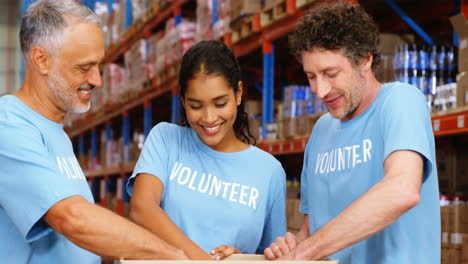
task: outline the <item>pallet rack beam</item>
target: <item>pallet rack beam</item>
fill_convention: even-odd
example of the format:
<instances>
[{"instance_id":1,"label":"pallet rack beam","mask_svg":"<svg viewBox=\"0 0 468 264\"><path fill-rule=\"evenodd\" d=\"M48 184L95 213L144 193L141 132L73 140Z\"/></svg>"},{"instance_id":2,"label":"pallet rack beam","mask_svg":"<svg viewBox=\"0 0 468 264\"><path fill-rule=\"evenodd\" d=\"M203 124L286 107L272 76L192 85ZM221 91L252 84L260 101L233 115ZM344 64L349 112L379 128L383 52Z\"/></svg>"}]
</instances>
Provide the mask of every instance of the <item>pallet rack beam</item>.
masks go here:
<instances>
[{"instance_id":1,"label":"pallet rack beam","mask_svg":"<svg viewBox=\"0 0 468 264\"><path fill-rule=\"evenodd\" d=\"M177 86L177 81L174 76L168 80L157 87L155 87L150 91L145 92L126 103L125 105L117 107L116 105L114 108L115 110L110 111L104 114L100 117L96 117L92 114L88 114L87 117L75 124L78 128L68 132L71 138L78 136L79 134L89 130L93 127L103 123L107 120L115 118L122 114L123 111L128 111L134 108L143 104L145 100L150 100L158 97L169 92L174 89L174 86Z\"/></svg>"},{"instance_id":2,"label":"pallet rack beam","mask_svg":"<svg viewBox=\"0 0 468 264\"><path fill-rule=\"evenodd\" d=\"M463 109L464 111L455 112L443 115L437 115L432 117L432 125L435 136L440 136L453 135L460 134L468 132L468 111L465 106Z\"/></svg>"},{"instance_id":3,"label":"pallet rack beam","mask_svg":"<svg viewBox=\"0 0 468 264\"><path fill-rule=\"evenodd\" d=\"M392 0L385 0L385 1L400 17L403 20L424 40L428 45L434 45L434 42L430 36L416 23Z\"/></svg>"},{"instance_id":4,"label":"pallet rack beam","mask_svg":"<svg viewBox=\"0 0 468 264\"><path fill-rule=\"evenodd\" d=\"M78 150L79 156L81 156L85 154L85 152L84 137L82 133L79 137Z\"/></svg>"},{"instance_id":5,"label":"pallet rack beam","mask_svg":"<svg viewBox=\"0 0 468 264\"><path fill-rule=\"evenodd\" d=\"M159 25L175 12L178 8L180 13L180 6L187 2L189 0L174 0L169 7L159 11L158 15L155 15L148 20L143 22L143 25L137 29L133 30L131 26L129 29L129 35L125 38L121 38L117 47L111 48L106 51L106 55L104 59L103 58L103 63L108 63L116 61L119 58L137 41L143 37L147 32L151 32L153 29ZM178 20L176 15L176 20Z\"/></svg>"},{"instance_id":6,"label":"pallet rack beam","mask_svg":"<svg viewBox=\"0 0 468 264\"><path fill-rule=\"evenodd\" d=\"M286 13L282 16L265 26L256 28L250 35L232 45L231 33L227 33L224 37L224 42L231 47L237 57L242 57L256 50L261 50L263 57L263 83L261 88L263 104L262 109L262 117L263 123L262 136L266 137L266 124L273 122L274 52L273 42L279 38L283 37L293 31L298 20L304 14L305 6L296 7L296 0L286 0ZM140 105L144 107L143 126L145 137L149 133L152 123L151 113L152 107L150 100L170 91L172 95L172 114L171 119L173 123L179 123L179 102L180 98L177 84L177 80L174 76L164 83L154 86L152 90L132 99L121 107L114 106L115 110L105 113L104 116L90 114L86 120L69 134L73 137L79 135L79 147L84 153L83 133L91 129L91 145L93 149L93 139L94 127ZM182 21L180 6L189 0L173 0L167 8L162 9L150 18L139 25L130 27L126 38L121 40L121 46L108 50L104 61L109 62L115 61L138 40L148 34L165 20L173 14L176 26ZM465 125L468 115L468 108L457 112L440 115L433 115L432 122L435 136L440 136L464 133L468 133L468 129ZM303 138L277 141L261 141L258 146L274 155L284 155L304 152L308 137ZM124 182L129 179L125 176L133 170L134 163L127 163L116 167L99 169L91 169L86 172L87 177L99 177L111 175L120 175ZM397 6L393 0L384 0L387 4L393 8L409 26L428 43L433 43L432 39L406 14ZM455 8L462 12L468 10L464 0L455 0ZM214 4L212 16L213 25L218 19L216 10L218 1L212 0ZM413 17L418 21L424 17L426 12L420 12ZM122 200L125 201L125 191L122 195ZM434 7L429 6L423 10L429 10ZM358 2L352 0L348 2Z\"/></svg>"},{"instance_id":7,"label":"pallet rack beam","mask_svg":"<svg viewBox=\"0 0 468 264\"><path fill-rule=\"evenodd\" d=\"M91 130L91 168L95 168L97 163L97 137L95 128L93 127Z\"/></svg>"},{"instance_id":8,"label":"pallet rack beam","mask_svg":"<svg viewBox=\"0 0 468 264\"><path fill-rule=\"evenodd\" d=\"M145 99L144 102L144 108L143 127L144 125L143 130L145 138L147 137L151 129L152 123L152 107L151 102L147 99Z\"/></svg>"},{"instance_id":9,"label":"pallet rack beam","mask_svg":"<svg viewBox=\"0 0 468 264\"><path fill-rule=\"evenodd\" d=\"M274 46L270 40L263 39L263 44L262 48L263 56L263 78L262 101L262 138L266 138L267 134L267 125L273 121L274 86Z\"/></svg>"},{"instance_id":10,"label":"pallet rack beam","mask_svg":"<svg viewBox=\"0 0 468 264\"><path fill-rule=\"evenodd\" d=\"M122 128L123 148L122 158L123 162L128 162L130 158L129 152L130 146L130 135L131 127L130 118L127 111L124 111L122 115L122 121L123 125Z\"/></svg>"}]
</instances>

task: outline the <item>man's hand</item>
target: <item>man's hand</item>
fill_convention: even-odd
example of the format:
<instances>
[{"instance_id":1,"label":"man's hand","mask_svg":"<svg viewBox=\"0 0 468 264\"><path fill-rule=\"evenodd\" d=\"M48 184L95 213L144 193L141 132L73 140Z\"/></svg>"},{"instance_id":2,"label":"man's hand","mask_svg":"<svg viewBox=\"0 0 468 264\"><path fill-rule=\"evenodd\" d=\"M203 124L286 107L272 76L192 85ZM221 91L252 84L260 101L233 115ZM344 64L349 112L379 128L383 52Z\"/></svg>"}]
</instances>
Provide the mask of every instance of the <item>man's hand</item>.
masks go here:
<instances>
[{"instance_id":1,"label":"man's hand","mask_svg":"<svg viewBox=\"0 0 468 264\"><path fill-rule=\"evenodd\" d=\"M270 260L274 260L282 257L288 254L289 255L288 253L295 248L298 243L297 239L295 235L289 232L287 232L284 237L278 237L275 242L272 243L269 248L265 249L264 254L266 258Z\"/></svg>"},{"instance_id":2,"label":"man's hand","mask_svg":"<svg viewBox=\"0 0 468 264\"><path fill-rule=\"evenodd\" d=\"M215 260L221 260L233 254L240 254L241 252L237 248L230 246L225 245L221 245L221 246L215 248L210 251L210 255L212 255Z\"/></svg>"}]
</instances>

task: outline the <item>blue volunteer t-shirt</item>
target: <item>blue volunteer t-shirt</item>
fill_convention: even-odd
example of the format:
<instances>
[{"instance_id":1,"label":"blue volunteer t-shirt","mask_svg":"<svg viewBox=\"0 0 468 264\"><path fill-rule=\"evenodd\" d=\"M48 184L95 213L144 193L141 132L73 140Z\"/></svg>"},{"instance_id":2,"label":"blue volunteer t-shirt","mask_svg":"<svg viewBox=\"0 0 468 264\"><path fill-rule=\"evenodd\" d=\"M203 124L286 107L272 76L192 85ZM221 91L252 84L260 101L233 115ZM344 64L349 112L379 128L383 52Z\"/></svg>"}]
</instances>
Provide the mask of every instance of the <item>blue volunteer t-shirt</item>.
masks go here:
<instances>
[{"instance_id":1,"label":"blue volunteer t-shirt","mask_svg":"<svg viewBox=\"0 0 468 264\"><path fill-rule=\"evenodd\" d=\"M136 167L127 187L128 193L132 195L134 179L140 173L147 173L158 177L164 185L161 207L178 227L195 243L207 252L216 247L224 244L235 247L243 253L252 253L261 252L273 242L276 237L284 235L286 231L285 208L285 173L279 162L271 155L253 146L245 150L234 153L217 152L204 144L193 129L166 123L161 123L153 128L146 141Z\"/></svg>"},{"instance_id":2,"label":"blue volunteer t-shirt","mask_svg":"<svg viewBox=\"0 0 468 264\"><path fill-rule=\"evenodd\" d=\"M100 263L100 258L86 250L80 248L55 231L41 217L56 203L70 196L80 195L93 202L92 196L85 178L73 152L72 146L69 138L63 130L63 125L49 120L31 109L14 96L8 95L0 97L0 257L2 262L19 264L24 263L34 264L53 263L84 263L89 264Z\"/></svg>"},{"instance_id":3,"label":"blue volunteer t-shirt","mask_svg":"<svg viewBox=\"0 0 468 264\"><path fill-rule=\"evenodd\" d=\"M407 212L393 223L375 235L348 248L342 250L331 256L342 264L377 264L418 263L431 264L440 263L440 222L439 195L434 140L426 99L418 89L410 85L396 82L383 85L375 100L365 112L351 120L343 122L327 113L317 122L306 149L302 174L301 191L301 212L308 214L311 234L338 215L354 201L365 193L374 185L384 178L384 161L393 152L399 150L411 150L420 154L424 160L424 173L419 204Z\"/></svg>"}]
</instances>

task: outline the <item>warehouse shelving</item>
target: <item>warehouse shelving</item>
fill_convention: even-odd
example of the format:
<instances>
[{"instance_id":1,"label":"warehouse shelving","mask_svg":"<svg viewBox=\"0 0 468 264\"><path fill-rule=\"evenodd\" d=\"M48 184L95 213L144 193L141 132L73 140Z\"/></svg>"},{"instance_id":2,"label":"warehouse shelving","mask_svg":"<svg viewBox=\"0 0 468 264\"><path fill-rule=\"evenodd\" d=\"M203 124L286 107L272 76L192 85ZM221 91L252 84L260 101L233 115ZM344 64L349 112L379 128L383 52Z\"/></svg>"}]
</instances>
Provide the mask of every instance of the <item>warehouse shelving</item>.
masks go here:
<instances>
[{"instance_id":1,"label":"warehouse shelving","mask_svg":"<svg viewBox=\"0 0 468 264\"><path fill-rule=\"evenodd\" d=\"M126 100L107 106L95 113L84 114L83 118L65 128L81 155L91 148L91 159L96 159L98 155L98 132L105 130L108 139L113 138L107 131L112 131L123 138L124 145L129 145L131 127L144 132L145 137L157 121L171 121L178 124L178 87L176 74L162 78L156 77L146 81L144 89L140 92L126 95ZM283 62L285 55L280 53L275 54L275 50L285 49L285 36L293 30L298 19L305 14L307 8L312 8L318 0L284 0L285 12L268 23L261 23L261 15L270 10L263 10L250 18L252 20L251 31L244 37L233 41L233 32L228 32L219 39L231 47L241 63L242 69L254 74L254 85L260 92L254 92L262 102L262 115L263 133L266 133L266 124L273 121L273 104L275 96L278 97L278 70L275 60ZM153 9L142 19L128 28L117 44L111 45L106 51L104 63L121 63L125 52L140 39L147 38L168 19L173 17L180 21L183 6L194 2L189 0L173 0L158 12ZM115 211L123 215L123 204L127 203L129 198L125 191L125 184L135 165L135 161L109 166L97 166L83 169L97 201L104 206L109 202L104 198L111 192L117 196ZM308 135L297 138L277 140L263 140L257 143L258 147L276 156L283 163L285 170L290 172L293 177L288 176L288 180L298 181L304 150L309 139ZM468 115L468 107L431 115L435 136L462 135L468 131L468 126L465 125ZM379 15L377 23L394 26L390 30L400 29L404 27L401 23L390 23ZM432 0L426 5L424 10L430 10L443 3L439 0ZM362 0L363 6L374 6L375 4ZM445 12L454 8L445 6L438 11ZM176 72L179 62L169 67L175 68L170 72ZM296 79L300 83L306 83L306 79ZM169 115L161 114L160 111L169 111ZM167 101L165 106L161 106L161 101ZM447 20L443 25L451 27ZM419 21L420 14L413 17ZM295 67L288 70L296 69L299 73L300 68ZM374 12L382 12L383 7ZM431 21L426 16L423 21ZM288 77L295 81L296 77ZM392 21L398 21L398 16Z\"/></svg>"},{"instance_id":2,"label":"warehouse shelving","mask_svg":"<svg viewBox=\"0 0 468 264\"><path fill-rule=\"evenodd\" d=\"M132 173L135 166L135 162L131 162L129 163L125 163L118 166L105 168L95 169L91 169L87 170L84 172L86 177L89 178L103 177L115 175L121 175L123 178L125 174Z\"/></svg>"},{"instance_id":3,"label":"warehouse shelving","mask_svg":"<svg viewBox=\"0 0 468 264\"><path fill-rule=\"evenodd\" d=\"M227 33L223 38L226 44L231 45L236 57L243 57L261 48L263 55L263 80L264 86L262 94L264 105L263 111L264 115L263 124L267 123L272 121L273 76L272 69L274 62L274 48L273 41L286 35L293 30L296 22L304 13L306 8L312 5L317 1L297 1L303 2L301 8L296 8L296 1L286 0L287 11L280 18L252 31L250 35L234 44L231 43L231 33ZM169 92L177 96L177 80L174 76L158 86L154 79L149 82L149 88L140 94L136 94L127 101L119 105L110 105L105 111L94 114L88 114L70 127L66 128L72 139L79 137L95 128L123 115L132 109L141 106L147 109L151 100ZM156 13L150 13L146 16L144 21L140 21L129 28L127 32L119 42L118 46L112 44L106 52L104 62L112 62L118 60L129 47L139 39L147 36L151 30L173 15L180 15L180 6L189 1L186 0L176 0L160 12ZM466 113L461 112L456 114L449 113L433 117L434 132L436 136L467 132L465 127L460 125L460 118L466 118ZM303 153L308 137L296 139L277 141L263 141L259 143L259 147L275 155ZM98 170L90 170L85 173L89 177L94 177L119 174L123 172L130 172L128 168L123 170L122 166L117 168ZM149 130L151 123L151 115L150 111L145 111L145 135ZM260 17L262 13L254 15Z\"/></svg>"},{"instance_id":4,"label":"warehouse shelving","mask_svg":"<svg viewBox=\"0 0 468 264\"><path fill-rule=\"evenodd\" d=\"M172 3L166 3L170 6L156 6L151 8L145 17L144 17L139 21L135 21L132 25L122 37L119 41L119 43L111 45L107 51L104 60L103 58L103 63L112 62L116 61L119 57L123 56L124 52L130 48L136 41L140 39L148 36L154 28L162 23L166 20L172 15L176 16L180 15L180 7L189 0L173 0Z\"/></svg>"},{"instance_id":5,"label":"warehouse shelving","mask_svg":"<svg viewBox=\"0 0 468 264\"><path fill-rule=\"evenodd\" d=\"M153 84L155 82L151 82L151 88L147 90L140 94L133 95L128 101L118 105L109 105L110 109L105 112L94 114L90 113L85 115L85 117L76 121L73 125L74 128L66 128L71 138L78 136L83 133L90 130L95 127L121 115L130 110L138 106L145 106L145 103L166 93L173 91L177 89L177 80L174 76L161 85L157 86Z\"/></svg>"},{"instance_id":6,"label":"warehouse shelving","mask_svg":"<svg viewBox=\"0 0 468 264\"><path fill-rule=\"evenodd\" d=\"M441 136L454 135L468 132L468 106L454 109L441 113L435 113L432 117L432 121L433 129L435 136Z\"/></svg>"}]
</instances>

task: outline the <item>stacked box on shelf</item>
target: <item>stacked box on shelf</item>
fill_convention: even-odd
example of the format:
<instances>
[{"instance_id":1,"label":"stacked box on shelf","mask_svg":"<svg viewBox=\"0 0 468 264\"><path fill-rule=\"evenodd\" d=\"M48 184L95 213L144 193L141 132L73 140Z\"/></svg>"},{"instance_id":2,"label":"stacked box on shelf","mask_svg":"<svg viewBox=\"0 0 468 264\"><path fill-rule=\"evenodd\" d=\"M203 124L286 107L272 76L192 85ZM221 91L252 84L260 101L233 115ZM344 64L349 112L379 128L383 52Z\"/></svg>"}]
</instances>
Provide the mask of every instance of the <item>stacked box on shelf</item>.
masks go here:
<instances>
[{"instance_id":1,"label":"stacked box on shelf","mask_svg":"<svg viewBox=\"0 0 468 264\"><path fill-rule=\"evenodd\" d=\"M284 137L288 139L307 136L311 133L314 124L315 124L316 115L327 110L322 103L309 88L309 86L291 85L284 87L283 100L283 120L279 120L282 124L284 133Z\"/></svg>"},{"instance_id":2,"label":"stacked box on shelf","mask_svg":"<svg viewBox=\"0 0 468 264\"><path fill-rule=\"evenodd\" d=\"M166 38L165 36L167 47L166 45L167 50L165 51L166 59L166 70L169 76L177 76L179 70L177 66L178 66L181 59L183 55L195 42L195 37L196 27L195 23L187 19L183 19L178 25L175 25L174 19L169 19L166 24Z\"/></svg>"},{"instance_id":3,"label":"stacked box on shelf","mask_svg":"<svg viewBox=\"0 0 468 264\"><path fill-rule=\"evenodd\" d=\"M159 31L151 37L150 50L150 60L153 64L152 71L150 66L150 71L154 72L154 77L155 75L158 85L161 81L163 73L166 67L167 37L166 39L164 30Z\"/></svg>"},{"instance_id":4,"label":"stacked box on shelf","mask_svg":"<svg viewBox=\"0 0 468 264\"><path fill-rule=\"evenodd\" d=\"M213 24L212 31L213 39L218 39L223 36L228 32L230 31L230 29L229 25L231 21L231 16L230 18L231 10L230 12L231 4L231 0L219 0L217 2L217 21Z\"/></svg>"},{"instance_id":5,"label":"stacked box on shelf","mask_svg":"<svg viewBox=\"0 0 468 264\"><path fill-rule=\"evenodd\" d=\"M134 154L134 149L133 151L134 146L132 142L130 140L129 142L126 146L125 143L124 145L123 138L120 138L119 141L119 153L121 153L121 157L120 158L122 163L130 163L134 161L135 161Z\"/></svg>"},{"instance_id":6,"label":"stacked box on shelf","mask_svg":"<svg viewBox=\"0 0 468 264\"><path fill-rule=\"evenodd\" d=\"M412 44L402 44L397 47L394 60L394 67L397 81L408 83L418 88L423 92L427 99L429 107L434 111L434 100L437 95L437 86L441 86L447 84L455 82L456 69L455 58L455 50L453 46L449 46L433 45L429 46Z\"/></svg>"},{"instance_id":7,"label":"stacked box on shelf","mask_svg":"<svg viewBox=\"0 0 468 264\"><path fill-rule=\"evenodd\" d=\"M459 37L458 58L458 73L456 77L457 87L457 96L456 94L457 102L457 107L468 105L468 29L467 31L468 24L463 14L459 14L449 18L455 30Z\"/></svg>"},{"instance_id":8,"label":"stacked box on shelf","mask_svg":"<svg viewBox=\"0 0 468 264\"><path fill-rule=\"evenodd\" d=\"M120 102L124 88L125 84L125 69L117 64L112 63L103 66L103 76L102 74L103 81L103 85L102 90L105 90L105 103L108 104L114 105Z\"/></svg>"},{"instance_id":9,"label":"stacked box on shelf","mask_svg":"<svg viewBox=\"0 0 468 264\"><path fill-rule=\"evenodd\" d=\"M375 73L377 80L384 83L389 82L395 81L396 77L395 76L394 62L395 54L397 47L404 43L409 41L414 42L414 36L410 34L400 35L396 34L384 33L380 33L379 38L380 62L377 68Z\"/></svg>"},{"instance_id":10,"label":"stacked box on shelf","mask_svg":"<svg viewBox=\"0 0 468 264\"><path fill-rule=\"evenodd\" d=\"M212 15L213 5L212 7L213 1L211 0L197 0L196 15L197 18L196 23L196 27L195 38L196 42L204 40L212 39Z\"/></svg>"},{"instance_id":11,"label":"stacked box on shelf","mask_svg":"<svg viewBox=\"0 0 468 264\"><path fill-rule=\"evenodd\" d=\"M257 143L262 140L261 136L262 118L261 112L262 114L262 102L257 100L247 100L244 104L244 109L248 116L248 120L249 128L251 135L256 139Z\"/></svg>"},{"instance_id":12,"label":"stacked box on shelf","mask_svg":"<svg viewBox=\"0 0 468 264\"><path fill-rule=\"evenodd\" d=\"M447 264L448 262L449 239L449 228L450 222L449 207L450 203L447 196L441 194L440 198L440 202L441 222L441 263L443 264Z\"/></svg>"},{"instance_id":13,"label":"stacked box on shelf","mask_svg":"<svg viewBox=\"0 0 468 264\"><path fill-rule=\"evenodd\" d=\"M435 112L441 111L445 111L449 109L453 109L457 107L457 99L456 95L457 91L457 83L448 83L450 84L446 84L439 86L436 87L436 92L433 101L433 109L431 109Z\"/></svg>"},{"instance_id":14,"label":"stacked box on shelf","mask_svg":"<svg viewBox=\"0 0 468 264\"><path fill-rule=\"evenodd\" d=\"M144 87L144 82L148 79L147 60L147 39L140 39L133 44L129 50L125 52L124 57L125 61L125 65L127 72L124 95L128 96L132 96L139 93ZM128 99L124 97L123 100L125 101Z\"/></svg>"},{"instance_id":15,"label":"stacked box on shelf","mask_svg":"<svg viewBox=\"0 0 468 264\"><path fill-rule=\"evenodd\" d=\"M149 6L149 4L148 0L133 0L131 1L132 7L132 15L133 21L137 21L142 19L146 12Z\"/></svg>"},{"instance_id":16,"label":"stacked box on shelf","mask_svg":"<svg viewBox=\"0 0 468 264\"><path fill-rule=\"evenodd\" d=\"M217 21L213 21L213 0L197 0L197 5L196 14L197 18L195 26L196 28L195 36L195 40L198 42L202 40L217 39L223 36L227 31L228 33L230 29L229 25L231 21L231 3L237 1L225 0L217 0Z\"/></svg>"},{"instance_id":17,"label":"stacked box on shelf","mask_svg":"<svg viewBox=\"0 0 468 264\"><path fill-rule=\"evenodd\" d=\"M137 161L141 152L145 138L144 134L140 132L135 131L133 134L132 141L132 161L135 162Z\"/></svg>"},{"instance_id":18,"label":"stacked box on shelf","mask_svg":"<svg viewBox=\"0 0 468 264\"><path fill-rule=\"evenodd\" d=\"M121 162L121 152L119 152L119 147L118 143L115 139L105 140L105 155L106 157L105 162L103 165L108 168L118 167Z\"/></svg>"},{"instance_id":19,"label":"stacked box on shelf","mask_svg":"<svg viewBox=\"0 0 468 264\"><path fill-rule=\"evenodd\" d=\"M441 200L442 244L442 263L453 264L468 264L468 258L463 256L468 256L468 207L465 202L460 196L456 196L452 201L448 202ZM446 236L448 231L448 237Z\"/></svg>"},{"instance_id":20,"label":"stacked box on shelf","mask_svg":"<svg viewBox=\"0 0 468 264\"><path fill-rule=\"evenodd\" d=\"M147 39L149 48L148 59L147 64L148 62L148 77L152 79L153 78L163 69L164 69L164 61L161 63L157 60L163 58L164 54L164 49L161 44L163 42L161 41L164 36L164 31L161 30L152 35ZM161 66L158 65L163 65Z\"/></svg>"},{"instance_id":21,"label":"stacked box on shelf","mask_svg":"<svg viewBox=\"0 0 468 264\"><path fill-rule=\"evenodd\" d=\"M262 5L262 1L240 0L232 0L234 1L230 1L230 16L232 20L233 21L239 18L239 17L248 16L255 14L257 14L261 11Z\"/></svg>"},{"instance_id":22,"label":"stacked box on shelf","mask_svg":"<svg viewBox=\"0 0 468 264\"><path fill-rule=\"evenodd\" d=\"M112 23L111 34L111 43L116 44L114 45L119 45L119 41L127 30L126 23L126 0L118 0L113 3L113 14L111 19Z\"/></svg>"},{"instance_id":23,"label":"stacked box on shelf","mask_svg":"<svg viewBox=\"0 0 468 264\"><path fill-rule=\"evenodd\" d=\"M107 3L105 2L96 2L94 7L94 11L96 15L100 18L102 25L101 29L102 29L104 36L104 43L105 47L109 46L111 42L110 39L111 41L110 35L111 37L109 24L110 18L109 7Z\"/></svg>"}]
</instances>

